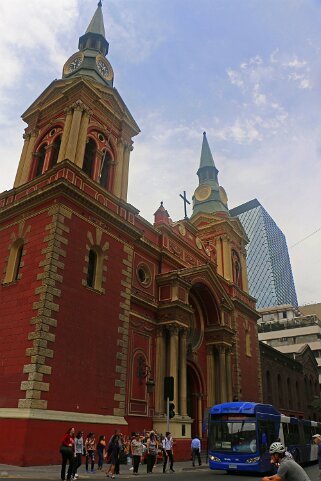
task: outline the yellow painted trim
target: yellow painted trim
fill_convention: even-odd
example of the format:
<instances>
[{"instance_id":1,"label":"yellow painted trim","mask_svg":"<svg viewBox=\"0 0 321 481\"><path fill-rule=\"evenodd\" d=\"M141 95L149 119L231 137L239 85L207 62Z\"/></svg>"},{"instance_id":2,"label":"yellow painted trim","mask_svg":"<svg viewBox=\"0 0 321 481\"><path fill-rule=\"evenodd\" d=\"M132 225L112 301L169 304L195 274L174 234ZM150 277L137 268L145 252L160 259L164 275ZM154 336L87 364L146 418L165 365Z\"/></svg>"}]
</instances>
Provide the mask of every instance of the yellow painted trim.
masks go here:
<instances>
[{"instance_id":1,"label":"yellow painted trim","mask_svg":"<svg viewBox=\"0 0 321 481\"><path fill-rule=\"evenodd\" d=\"M80 413L49 410L35 409L4 408L0 408L0 418L21 419L33 419L50 421L54 421L92 423L100 424L127 425L128 423L123 417L110 415L102 415L87 413Z\"/></svg>"}]
</instances>

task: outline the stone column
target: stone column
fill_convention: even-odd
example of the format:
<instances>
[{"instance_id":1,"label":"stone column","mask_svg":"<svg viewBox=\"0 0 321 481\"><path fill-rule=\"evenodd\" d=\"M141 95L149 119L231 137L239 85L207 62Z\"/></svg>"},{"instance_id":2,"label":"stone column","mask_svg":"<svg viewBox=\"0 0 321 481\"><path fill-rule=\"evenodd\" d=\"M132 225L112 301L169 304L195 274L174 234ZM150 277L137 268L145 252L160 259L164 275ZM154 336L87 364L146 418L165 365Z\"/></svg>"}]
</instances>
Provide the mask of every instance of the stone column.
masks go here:
<instances>
[{"instance_id":1,"label":"stone column","mask_svg":"<svg viewBox=\"0 0 321 481\"><path fill-rule=\"evenodd\" d=\"M30 136L29 134L25 134L23 135L24 143L20 159L19 165L15 179L14 183L14 187L18 187L20 185L20 181L27 153L30 140Z\"/></svg>"},{"instance_id":2,"label":"stone column","mask_svg":"<svg viewBox=\"0 0 321 481\"><path fill-rule=\"evenodd\" d=\"M84 109L84 105L79 101L77 101L74 106L74 108L68 142L66 148L66 158L70 160L74 164L76 156L76 150L78 142L80 127L82 117L82 113Z\"/></svg>"},{"instance_id":3,"label":"stone column","mask_svg":"<svg viewBox=\"0 0 321 481\"><path fill-rule=\"evenodd\" d=\"M124 152L123 163L122 177L121 198L125 201L127 201L128 181L129 169L129 163L130 153L133 149L133 147L127 144Z\"/></svg>"},{"instance_id":4,"label":"stone column","mask_svg":"<svg viewBox=\"0 0 321 481\"><path fill-rule=\"evenodd\" d=\"M83 163L86 145L88 128L90 117L90 112L89 110L85 108L82 115L81 122L79 130L79 134L76 152L75 162L77 166L81 168L83 167Z\"/></svg>"},{"instance_id":5,"label":"stone column","mask_svg":"<svg viewBox=\"0 0 321 481\"><path fill-rule=\"evenodd\" d=\"M30 140L29 140L26 154L23 169L22 171L20 180L19 185L21 185L25 183L29 180L29 176L31 171L32 165L34 146L38 135L38 131L34 130L33 130L30 135Z\"/></svg>"},{"instance_id":6,"label":"stone column","mask_svg":"<svg viewBox=\"0 0 321 481\"><path fill-rule=\"evenodd\" d=\"M166 345L165 332L162 327L157 328L156 349L156 363L155 396L155 409L156 413L163 413L167 410L165 408L164 395L164 380L165 374L166 352Z\"/></svg>"},{"instance_id":7,"label":"stone column","mask_svg":"<svg viewBox=\"0 0 321 481\"><path fill-rule=\"evenodd\" d=\"M226 397L227 399L226 392L226 364L225 351L225 347L223 346L218 346L219 355L220 375L220 398L221 396L220 402L222 403L226 402Z\"/></svg>"},{"instance_id":8,"label":"stone column","mask_svg":"<svg viewBox=\"0 0 321 481\"><path fill-rule=\"evenodd\" d=\"M180 407L180 414L183 416L187 416L187 368L186 364L187 354L187 333L186 329L182 329L180 333L180 360L179 364L180 382L180 386L179 393L180 397L179 401Z\"/></svg>"},{"instance_id":9,"label":"stone column","mask_svg":"<svg viewBox=\"0 0 321 481\"><path fill-rule=\"evenodd\" d=\"M65 159L66 157L66 149L69 137L70 130L72 119L72 113L73 113L71 108L65 110L66 114L66 115L63 132L61 142L58 158L57 163L59 163Z\"/></svg>"},{"instance_id":10,"label":"stone column","mask_svg":"<svg viewBox=\"0 0 321 481\"><path fill-rule=\"evenodd\" d=\"M232 400L232 374L231 370L232 368L231 361L231 357L232 349L227 347L226 352L226 370L227 396L227 402L231 402Z\"/></svg>"},{"instance_id":11,"label":"stone column","mask_svg":"<svg viewBox=\"0 0 321 481\"><path fill-rule=\"evenodd\" d=\"M207 360L207 406L213 406L215 403L215 363L213 345L212 346L211 344L206 346Z\"/></svg>"},{"instance_id":12,"label":"stone column","mask_svg":"<svg viewBox=\"0 0 321 481\"><path fill-rule=\"evenodd\" d=\"M231 281L233 280L232 273L232 266L231 255L230 242L228 236L224 235L222 239L223 245L223 263L224 273L223 275L225 279Z\"/></svg>"},{"instance_id":13,"label":"stone column","mask_svg":"<svg viewBox=\"0 0 321 481\"><path fill-rule=\"evenodd\" d=\"M170 336L170 341L169 364L169 368L170 374L168 374L174 378L174 402L177 412L179 407L177 403L178 399L178 332L178 328L173 326L169 328Z\"/></svg>"},{"instance_id":14,"label":"stone column","mask_svg":"<svg viewBox=\"0 0 321 481\"><path fill-rule=\"evenodd\" d=\"M114 195L118 197L119 198L121 198L122 182L122 173L124 157L124 153L125 145L123 139L118 139L117 150L117 158L116 158L114 175L113 190Z\"/></svg>"},{"instance_id":15,"label":"stone column","mask_svg":"<svg viewBox=\"0 0 321 481\"><path fill-rule=\"evenodd\" d=\"M198 397L198 434L199 438L202 438L202 421L203 417L202 406L202 396L201 393Z\"/></svg>"},{"instance_id":16,"label":"stone column","mask_svg":"<svg viewBox=\"0 0 321 481\"><path fill-rule=\"evenodd\" d=\"M222 277L223 275L223 265L222 246L222 241L220 237L219 237L217 238L216 239L216 243L217 261L217 271Z\"/></svg>"}]
</instances>

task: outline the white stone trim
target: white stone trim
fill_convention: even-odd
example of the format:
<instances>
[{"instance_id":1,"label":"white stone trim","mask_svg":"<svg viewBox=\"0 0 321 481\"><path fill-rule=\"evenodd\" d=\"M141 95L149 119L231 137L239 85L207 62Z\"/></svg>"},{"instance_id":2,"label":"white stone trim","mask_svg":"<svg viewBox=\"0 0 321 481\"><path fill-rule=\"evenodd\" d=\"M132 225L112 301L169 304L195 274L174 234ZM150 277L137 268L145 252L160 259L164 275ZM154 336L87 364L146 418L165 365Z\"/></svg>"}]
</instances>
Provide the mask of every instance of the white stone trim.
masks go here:
<instances>
[{"instance_id":1,"label":"white stone trim","mask_svg":"<svg viewBox=\"0 0 321 481\"><path fill-rule=\"evenodd\" d=\"M104 415L85 413L58 411L51 410L33 409L5 408L0 408L0 418L23 419L33 419L51 421L75 422L120 425L128 425L127 421L122 416Z\"/></svg>"}]
</instances>

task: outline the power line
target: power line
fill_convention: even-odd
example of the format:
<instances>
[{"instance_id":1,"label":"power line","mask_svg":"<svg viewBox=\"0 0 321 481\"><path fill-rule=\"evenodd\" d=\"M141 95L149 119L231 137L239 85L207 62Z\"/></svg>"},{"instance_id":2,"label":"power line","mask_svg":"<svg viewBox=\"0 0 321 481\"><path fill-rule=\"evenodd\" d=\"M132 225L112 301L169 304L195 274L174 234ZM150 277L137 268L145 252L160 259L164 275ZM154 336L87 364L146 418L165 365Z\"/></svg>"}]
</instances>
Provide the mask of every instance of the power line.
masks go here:
<instances>
[{"instance_id":1,"label":"power line","mask_svg":"<svg viewBox=\"0 0 321 481\"><path fill-rule=\"evenodd\" d=\"M313 232L311 233L307 236L297 242L291 246L289 247L292 248L303 242L307 239L311 237L320 231L321 231L321 227L319 228Z\"/></svg>"}]
</instances>

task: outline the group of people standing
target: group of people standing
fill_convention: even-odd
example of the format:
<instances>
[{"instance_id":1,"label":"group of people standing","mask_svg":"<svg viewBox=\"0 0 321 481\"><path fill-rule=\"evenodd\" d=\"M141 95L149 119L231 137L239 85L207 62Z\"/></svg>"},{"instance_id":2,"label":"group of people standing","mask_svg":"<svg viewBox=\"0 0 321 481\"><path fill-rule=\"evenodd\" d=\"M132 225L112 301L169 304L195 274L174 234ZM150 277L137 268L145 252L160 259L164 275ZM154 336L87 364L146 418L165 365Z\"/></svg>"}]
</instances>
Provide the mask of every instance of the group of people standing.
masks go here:
<instances>
[{"instance_id":1,"label":"group of people standing","mask_svg":"<svg viewBox=\"0 0 321 481\"><path fill-rule=\"evenodd\" d=\"M66 469L67 463L69 463L67 475L67 480L73 480L78 478L77 470L82 465L82 456L86 455L86 471L89 472L89 463L91 468L91 472L94 472L96 441L95 436L93 432L89 432L88 436L84 440L82 431L78 431L77 435L75 435L75 429L72 427L67 430L61 441L60 452L62 457L61 476L61 480L66 480ZM105 438L101 436L99 442Z\"/></svg>"},{"instance_id":2,"label":"group of people standing","mask_svg":"<svg viewBox=\"0 0 321 481\"><path fill-rule=\"evenodd\" d=\"M62 439L61 443L60 452L62 457L61 474L61 480L76 480L78 477L77 471L82 463L82 457L85 456L86 472L95 473L95 454L97 451L98 459L97 470L102 470L104 462L109 463L106 472L106 476L114 479L115 475L119 474L119 468L121 457L127 458L127 462L132 464L131 468L133 475L137 475L140 464L146 461L147 467L147 473L152 473L157 463L157 456L161 448L163 459L163 471L165 474L167 462L171 471L174 472L173 443L173 439L170 432L166 432L166 437L159 436L153 430L147 435L142 435L133 432L131 437L126 437L117 429L112 437L107 441L104 435L100 435L97 443L94 432L91 432L84 438L84 432L78 431L76 435L73 427L68 429ZM69 463L67 474L66 475L67 463Z\"/></svg>"}]
</instances>

